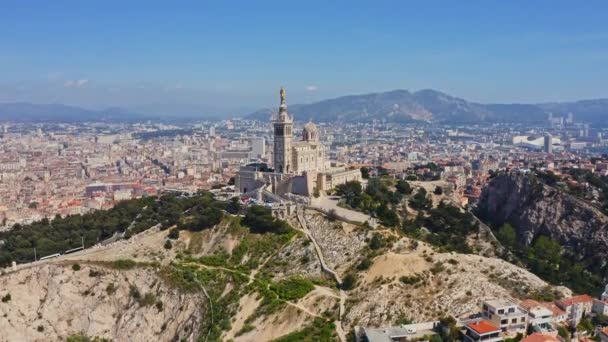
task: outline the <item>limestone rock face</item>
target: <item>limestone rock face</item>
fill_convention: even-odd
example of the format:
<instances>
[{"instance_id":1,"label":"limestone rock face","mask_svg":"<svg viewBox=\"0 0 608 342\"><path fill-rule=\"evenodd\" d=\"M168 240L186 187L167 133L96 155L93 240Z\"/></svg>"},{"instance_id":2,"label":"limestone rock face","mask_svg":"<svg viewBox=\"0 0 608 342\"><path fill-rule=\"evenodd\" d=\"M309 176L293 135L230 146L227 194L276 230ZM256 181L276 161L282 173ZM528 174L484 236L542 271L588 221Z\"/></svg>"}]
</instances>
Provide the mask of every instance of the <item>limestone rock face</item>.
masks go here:
<instances>
[{"instance_id":1,"label":"limestone rock face","mask_svg":"<svg viewBox=\"0 0 608 342\"><path fill-rule=\"evenodd\" d=\"M582 200L557 189L543 184L529 175L518 174L514 173L495 177L482 192L477 211L478 216L488 223L499 226L506 222L511 223L516 230L520 242L529 246L538 235L546 235L560 242L571 256L581 260L585 260L587 264L594 264L605 270L608 262L608 217L596 208Z\"/></svg>"},{"instance_id":2,"label":"limestone rock face","mask_svg":"<svg viewBox=\"0 0 608 342\"><path fill-rule=\"evenodd\" d=\"M4 296L10 292L11 300L0 303L0 341L64 341L68 336L80 333L92 337L96 336L108 338L114 341L162 341L179 340L194 341L199 332L201 312L205 304L204 298L194 295L181 294L177 289L166 286L158 276L155 270L150 268L139 268L121 271L93 264L80 264L80 270L76 271L72 269L72 262L48 264L24 269L0 277L0 295ZM139 292L139 299L135 292Z\"/></svg>"}]
</instances>

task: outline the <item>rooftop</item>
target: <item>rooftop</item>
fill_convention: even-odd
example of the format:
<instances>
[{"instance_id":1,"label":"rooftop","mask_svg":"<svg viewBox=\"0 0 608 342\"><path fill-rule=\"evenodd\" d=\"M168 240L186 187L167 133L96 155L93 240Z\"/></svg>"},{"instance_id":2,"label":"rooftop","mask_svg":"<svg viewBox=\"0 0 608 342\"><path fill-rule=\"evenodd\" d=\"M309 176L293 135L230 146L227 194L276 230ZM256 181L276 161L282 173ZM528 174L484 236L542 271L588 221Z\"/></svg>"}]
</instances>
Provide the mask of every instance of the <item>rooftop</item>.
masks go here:
<instances>
[{"instance_id":1,"label":"rooftop","mask_svg":"<svg viewBox=\"0 0 608 342\"><path fill-rule=\"evenodd\" d=\"M533 333L533 334L521 340L520 342L557 342L560 341L556 338L550 335L546 335L537 333Z\"/></svg>"},{"instance_id":2,"label":"rooftop","mask_svg":"<svg viewBox=\"0 0 608 342\"><path fill-rule=\"evenodd\" d=\"M590 296L585 294L584 295L580 295L569 298L556 301L556 304L561 307L567 307L576 304L587 302L592 302L593 300L594 299Z\"/></svg>"},{"instance_id":3,"label":"rooftop","mask_svg":"<svg viewBox=\"0 0 608 342\"><path fill-rule=\"evenodd\" d=\"M468 323L467 322L466 326L480 335L486 334L494 332L500 332L500 329L487 320L479 320L481 321Z\"/></svg>"}]
</instances>

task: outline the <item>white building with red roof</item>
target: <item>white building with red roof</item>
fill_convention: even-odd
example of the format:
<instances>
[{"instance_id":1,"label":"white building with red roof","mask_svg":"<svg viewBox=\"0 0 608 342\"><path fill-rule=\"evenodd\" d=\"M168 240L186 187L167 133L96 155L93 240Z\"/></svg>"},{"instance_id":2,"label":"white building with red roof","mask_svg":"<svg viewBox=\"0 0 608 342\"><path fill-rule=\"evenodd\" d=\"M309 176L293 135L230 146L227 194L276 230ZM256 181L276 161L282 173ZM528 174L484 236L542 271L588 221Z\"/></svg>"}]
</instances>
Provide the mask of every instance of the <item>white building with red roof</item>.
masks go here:
<instances>
[{"instance_id":1,"label":"white building with red roof","mask_svg":"<svg viewBox=\"0 0 608 342\"><path fill-rule=\"evenodd\" d=\"M548 335L546 334L534 333L519 341L522 342L561 342L559 339L554 336Z\"/></svg>"},{"instance_id":2,"label":"white building with red roof","mask_svg":"<svg viewBox=\"0 0 608 342\"><path fill-rule=\"evenodd\" d=\"M556 305L562 309L567 312L569 323L574 326L578 325L584 314L592 312L593 302L594 300L591 296L584 294L556 301Z\"/></svg>"},{"instance_id":3,"label":"white building with red roof","mask_svg":"<svg viewBox=\"0 0 608 342\"><path fill-rule=\"evenodd\" d=\"M605 329L600 330L599 334L601 342L608 342L608 327L604 328Z\"/></svg>"},{"instance_id":4,"label":"white building with red roof","mask_svg":"<svg viewBox=\"0 0 608 342\"><path fill-rule=\"evenodd\" d=\"M503 341L501 334L501 329L488 320L482 320L478 321L470 322L464 324L464 328L467 330L464 336L463 341L470 342L477 342L481 341L486 342L499 342Z\"/></svg>"}]
</instances>

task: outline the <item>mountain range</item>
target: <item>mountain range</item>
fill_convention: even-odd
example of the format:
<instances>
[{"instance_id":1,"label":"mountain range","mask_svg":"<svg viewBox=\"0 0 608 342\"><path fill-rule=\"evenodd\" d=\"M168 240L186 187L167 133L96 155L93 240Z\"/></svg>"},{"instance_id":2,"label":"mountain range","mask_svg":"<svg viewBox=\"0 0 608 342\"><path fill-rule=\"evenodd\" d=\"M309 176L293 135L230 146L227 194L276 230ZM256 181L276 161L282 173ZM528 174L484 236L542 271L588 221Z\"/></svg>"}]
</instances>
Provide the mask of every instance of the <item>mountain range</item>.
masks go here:
<instances>
[{"instance_id":1,"label":"mountain range","mask_svg":"<svg viewBox=\"0 0 608 342\"><path fill-rule=\"evenodd\" d=\"M596 123L604 123L608 118L608 99L599 99L568 102L529 104L485 104L473 102L430 89L413 92L405 90L395 90L387 92L345 96L309 104L296 104L289 106L289 113L295 116L296 120L311 120L319 122L356 122L378 120L385 120L389 122L410 122L421 121L460 124L485 122L489 123L510 122L546 122L550 113L557 117L572 113L577 121ZM262 120L268 120L273 110L266 108L250 114L246 118Z\"/></svg>"},{"instance_id":2,"label":"mountain range","mask_svg":"<svg viewBox=\"0 0 608 342\"><path fill-rule=\"evenodd\" d=\"M608 122L608 99L598 99L564 102L529 104L485 104L469 101L430 89L417 91L395 90L386 92L344 96L308 104L296 104L288 106L289 112L299 121L312 120L318 122L368 122L374 120L384 120L388 122L434 122L452 124L515 122L532 123L546 122L550 113L557 117L572 113L576 121L597 124ZM127 108L113 107L99 110L95 110L60 104L34 104L25 102L0 104L0 121L35 122L81 122L92 121L131 122L149 120L176 121L210 119L218 116L211 116L207 113L219 113L214 107L201 105L183 105L178 108L174 105L150 105ZM266 108L244 115L245 118L268 121L274 109Z\"/></svg>"}]
</instances>

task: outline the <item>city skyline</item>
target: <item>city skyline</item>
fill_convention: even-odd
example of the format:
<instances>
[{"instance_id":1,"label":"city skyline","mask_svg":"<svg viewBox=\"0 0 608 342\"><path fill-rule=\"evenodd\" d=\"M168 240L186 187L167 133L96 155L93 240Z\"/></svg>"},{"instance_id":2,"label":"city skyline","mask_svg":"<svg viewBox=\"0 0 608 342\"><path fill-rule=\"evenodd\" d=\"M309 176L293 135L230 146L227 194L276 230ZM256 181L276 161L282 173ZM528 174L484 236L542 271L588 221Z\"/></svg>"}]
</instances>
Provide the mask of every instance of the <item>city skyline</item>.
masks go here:
<instances>
[{"instance_id":1,"label":"city skyline","mask_svg":"<svg viewBox=\"0 0 608 342\"><path fill-rule=\"evenodd\" d=\"M3 50L0 69L2 73L0 102L62 103L93 108L113 106L137 107L163 104L168 108L193 105L224 110L250 110L271 105L277 85L284 84L290 91L291 103L308 103L339 96L402 89L414 90L432 88L477 102L546 102L608 97L605 91L608 31L604 28L602 15L606 5L600 2L575 5L562 2L491 4L479 2L460 5L379 2L373 5L363 2L295 5L278 2L223 4L185 2L170 5L138 2L123 4L116 2L92 3L67 2L33 6L16 2L5 2L0 15L0 30L7 33L0 38Z\"/></svg>"}]
</instances>

